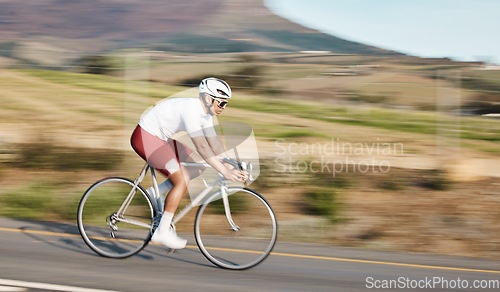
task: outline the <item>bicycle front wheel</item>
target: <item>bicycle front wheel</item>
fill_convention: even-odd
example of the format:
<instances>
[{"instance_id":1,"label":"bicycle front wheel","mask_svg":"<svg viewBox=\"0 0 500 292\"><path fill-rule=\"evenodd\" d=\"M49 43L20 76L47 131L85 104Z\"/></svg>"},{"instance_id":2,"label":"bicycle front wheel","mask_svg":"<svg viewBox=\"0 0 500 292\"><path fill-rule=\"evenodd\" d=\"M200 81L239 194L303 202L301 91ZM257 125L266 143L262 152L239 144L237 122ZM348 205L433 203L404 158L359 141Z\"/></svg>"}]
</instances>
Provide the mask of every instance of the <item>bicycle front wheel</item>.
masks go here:
<instances>
[{"instance_id":1,"label":"bicycle front wheel","mask_svg":"<svg viewBox=\"0 0 500 292\"><path fill-rule=\"evenodd\" d=\"M139 185L134 188L134 182L126 178L110 177L101 180L92 185L84 194L80 202L77 213L78 228L84 241L93 251L102 256L114 258L123 258L131 256L143 249L148 243L151 237L151 225L156 213L151 200L144 189ZM125 203L127 197L131 198L129 204ZM118 213L122 206L123 212Z\"/></svg>"},{"instance_id":2,"label":"bicycle front wheel","mask_svg":"<svg viewBox=\"0 0 500 292\"><path fill-rule=\"evenodd\" d=\"M230 213L230 217L226 213L220 191L213 194L207 200L198 210L195 221L195 237L200 250L207 259L217 266L228 269L241 270L250 268L262 262L271 253L277 238L277 222L275 214L268 202L258 193L250 189L238 187L231 187L227 189Z\"/></svg>"}]
</instances>

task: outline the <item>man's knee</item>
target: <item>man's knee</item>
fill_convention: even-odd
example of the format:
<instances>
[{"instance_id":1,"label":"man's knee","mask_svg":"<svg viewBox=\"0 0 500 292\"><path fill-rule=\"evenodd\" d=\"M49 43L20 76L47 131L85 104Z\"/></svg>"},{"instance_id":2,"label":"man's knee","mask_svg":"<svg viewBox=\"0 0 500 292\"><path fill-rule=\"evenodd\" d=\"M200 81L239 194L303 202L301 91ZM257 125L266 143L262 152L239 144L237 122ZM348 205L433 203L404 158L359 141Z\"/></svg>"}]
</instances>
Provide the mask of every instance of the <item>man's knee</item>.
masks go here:
<instances>
[{"instance_id":1,"label":"man's knee","mask_svg":"<svg viewBox=\"0 0 500 292\"><path fill-rule=\"evenodd\" d=\"M171 180L173 184L173 188L178 188L176 189L183 190L185 192L187 189L188 182L187 182L185 177L183 175L181 179Z\"/></svg>"}]
</instances>

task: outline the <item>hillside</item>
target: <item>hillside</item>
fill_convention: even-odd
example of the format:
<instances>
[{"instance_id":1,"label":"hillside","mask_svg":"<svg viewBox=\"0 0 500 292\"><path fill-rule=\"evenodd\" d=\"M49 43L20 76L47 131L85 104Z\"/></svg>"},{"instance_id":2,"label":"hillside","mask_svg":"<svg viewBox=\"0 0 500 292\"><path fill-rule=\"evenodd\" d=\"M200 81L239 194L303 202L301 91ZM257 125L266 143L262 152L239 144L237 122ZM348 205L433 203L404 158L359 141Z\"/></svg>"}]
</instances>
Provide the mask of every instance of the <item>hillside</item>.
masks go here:
<instances>
[{"instance_id":1,"label":"hillside","mask_svg":"<svg viewBox=\"0 0 500 292\"><path fill-rule=\"evenodd\" d=\"M171 0L167 1L155 0L129 0L125 1L111 0L50 0L21 2L14 0L0 0L0 55L28 59L30 54L53 52L65 55L60 64L84 55L112 49L142 46L151 49L196 52L290 51L313 50L326 50L336 53L385 55L397 53L348 41L300 26L274 14L264 5L262 0L226 0L222 1L210 0Z\"/></svg>"}]
</instances>

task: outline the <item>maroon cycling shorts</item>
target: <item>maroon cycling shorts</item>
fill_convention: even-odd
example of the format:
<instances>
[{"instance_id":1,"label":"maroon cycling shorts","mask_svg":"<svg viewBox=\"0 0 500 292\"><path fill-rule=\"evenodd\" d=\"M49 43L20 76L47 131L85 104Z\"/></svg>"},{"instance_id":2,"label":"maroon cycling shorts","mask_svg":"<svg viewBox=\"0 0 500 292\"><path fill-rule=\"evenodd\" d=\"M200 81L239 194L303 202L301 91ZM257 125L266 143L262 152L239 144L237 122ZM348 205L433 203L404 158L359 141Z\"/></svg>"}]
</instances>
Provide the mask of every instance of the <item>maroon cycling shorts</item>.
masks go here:
<instances>
[{"instance_id":1,"label":"maroon cycling shorts","mask_svg":"<svg viewBox=\"0 0 500 292\"><path fill-rule=\"evenodd\" d=\"M180 167L180 162L185 161L193 151L185 145L173 139L169 139L168 141L163 140L151 134L143 129L138 125L135 129L131 137L131 145L138 155L142 157L149 165L161 172L167 176L176 172Z\"/></svg>"}]
</instances>

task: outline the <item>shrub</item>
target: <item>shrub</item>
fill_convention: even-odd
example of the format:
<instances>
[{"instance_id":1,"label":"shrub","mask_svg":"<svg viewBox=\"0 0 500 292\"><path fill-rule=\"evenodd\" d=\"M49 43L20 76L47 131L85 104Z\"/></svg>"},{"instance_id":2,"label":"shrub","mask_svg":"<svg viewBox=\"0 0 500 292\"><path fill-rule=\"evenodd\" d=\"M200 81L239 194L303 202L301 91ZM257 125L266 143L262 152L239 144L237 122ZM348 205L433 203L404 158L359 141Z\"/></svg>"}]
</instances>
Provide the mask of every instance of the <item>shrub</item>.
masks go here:
<instances>
[{"instance_id":1,"label":"shrub","mask_svg":"<svg viewBox=\"0 0 500 292\"><path fill-rule=\"evenodd\" d=\"M100 55L93 55L91 56L87 56L78 61L78 65L82 67L82 73L95 74L103 75L108 74L113 71L115 66L109 57Z\"/></svg>"},{"instance_id":2,"label":"shrub","mask_svg":"<svg viewBox=\"0 0 500 292\"><path fill-rule=\"evenodd\" d=\"M395 191L404 189L404 187L403 183L390 178L386 180L379 183L379 187L382 189L386 190Z\"/></svg>"},{"instance_id":3,"label":"shrub","mask_svg":"<svg viewBox=\"0 0 500 292\"><path fill-rule=\"evenodd\" d=\"M446 177L446 175L444 171L438 169L434 169L429 171L422 176L420 183L421 186L427 188L435 190L446 190L450 188L450 182Z\"/></svg>"},{"instance_id":4,"label":"shrub","mask_svg":"<svg viewBox=\"0 0 500 292\"><path fill-rule=\"evenodd\" d=\"M326 217L332 221L336 221L338 218L339 204L337 201L337 194L335 190L331 188L326 188L318 188L307 191L304 195L305 201L306 206L308 211L315 215Z\"/></svg>"},{"instance_id":5,"label":"shrub","mask_svg":"<svg viewBox=\"0 0 500 292\"><path fill-rule=\"evenodd\" d=\"M53 187L45 183L36 183L22 187L3 194L0 198L0 215L3 216L15 218L38 219L42 219L49 211L52 200L53 192L52 194Z\"/></svg>"},{"instance_id":6,"label":"shrub","mask_svg":"<svg viewBox=\"0 0 500 292\"><path fill-rule=\"evenodd\" d=\"M390 99L388 96L379 94L370 94L372 95L364 94L359 94L355 96L350 98L350 100L355 101L370 103L385 103L389 101Z\"/></svg>"},{"instance_id":7,"label":"shrub","mask_svg":"<svg viewBox=\"0 0 500 292\"><path fill-rule=\"evenodd\" d=\"M17 158L14 162L18 164L20 167L27 168L54 169L54 170L77 169L107 170L115 168L121 161L122 155L121 151L104 149L91 149L79 147L69 147L54 145L47 142L36 142L32 143L17 144Z\"/></svg>"}]
</instances>

